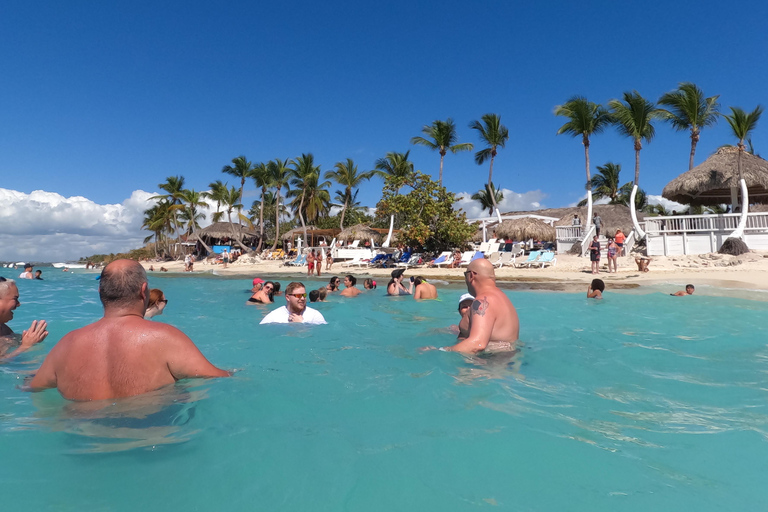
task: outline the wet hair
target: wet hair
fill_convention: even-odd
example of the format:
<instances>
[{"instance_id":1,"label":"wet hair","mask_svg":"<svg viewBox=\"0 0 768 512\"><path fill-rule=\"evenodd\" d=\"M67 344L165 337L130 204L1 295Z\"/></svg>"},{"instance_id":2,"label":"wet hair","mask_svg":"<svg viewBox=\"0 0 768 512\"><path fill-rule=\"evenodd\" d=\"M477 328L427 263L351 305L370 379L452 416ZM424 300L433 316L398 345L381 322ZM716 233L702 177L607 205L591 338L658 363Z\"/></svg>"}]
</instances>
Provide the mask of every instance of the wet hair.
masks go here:
<instances>
[{"instance_id":1,"label":"wet hair","mask_svg":"<svg viewBox=\"0 0 768 512\"><path fill-rule=\"evenodd\" d=\"M364 282L364 287L367 289L376 289L376 285L375 281L371 278L366 278Z\"/></svg>"},{"instance_id":2,"label":"wet hair","mask_svg":"<svg viewBox=\"0 0 768 512\"><path fill-rule=\"evenodd\" d=\"M605 289L605 283L600 279L593 279L590 286L592 290L597 290L601 292L602 293Z\"/></svg>"},{"instance_id":3,"label":"wet hair","mask_svg":"<svg viewBox=\"0 0 768 512\"><path fill-rule=\"evenodd\" d=\"M313 290L309 292L309 298L310 302L317 302L319 298L320 294L319 290Z\"/></svg>"},{"instance_id":4,"label":"wet hair","mask_svg":"<svg viewBox=\"0 0 768 512\"><path fill-rule=\"evenodd\" d=\"M336 290L338 288L336 284L336 280L340 279L339 278L338 276L331 277L329 283L332 289L332 290Z\"/></svg>"},{"instance_id":5,"label":"wet hair","mask_svg":"<svg viewBox=\"0 0 768 512\"><path fill-rule=\"evenodd\" d=\"M414 278L414 285L417 286L427 281L421 276L418 276Z\"/></svg>"},{"instance_id":6,"label":"wet hair","mask_svg":"<svg viewBox=\"0 0 768 512\"><path fill-rule=\"evenodd\" d=\"M146 273L142 266L137 263L115 270L109 266L105 267L100 276L99 287L99 296L101 301L104 306L128 306L137 300L141 292L142 285L147 284L147 278Z\"/></svg>"},{"instance_id":7,"label":"wet hair","mask_svg":"<svg viewBox=\"0 0 768 512\"><path fill-rule=\"evenodd\" d=\"M147 308L154 306L156 306L159 301L163 298L163 292L159 289L150 289L150 295L149 302Z\"/></svg>"},{"instance_id":8,"label":"wet hair","mask_svg":"<svg viewBox=\"0 0 768 512\"><path fill-rule=\"evenodd\" d=\"M355 286L357 281L355 277L351 275L347 275L346 277L350 282L352 286Z\"/></svg>"},{"instance_id":9,"label":"wet hair","mask_svg":"<svg viewBox=\"0 0 768 512\"><path fill-rule=\"evenodd\" d=\"M690 288L690 289L694 289L695 291L695 286L692 284L687 284L685 287L686 290Z\"/></svg>"},{"instance_id":10,"label":"wet hair","mask_svg":"<svg viewBox=\"0 0 768 512\"><path fill-rule=\"evenodd\" d=\"M273 283L274 289L274 294L276 294L280 291L281 287L281 286L280 282L275 282Z\"/></svg>"},{"instance_id":11,"label":"wet hair","mask_svg":"<svg viewBox=\"0 0 768 512\"><path fill-rule=\"evenodd\" d=\"M324 301L326 299L328 291L327 290L325 287L322 287L317 290L317 291L319 294L319 299L320 301Z\"/></svg>"},{"instance_id":12,"label":"wet hair","mask_svg":"<svg viewBox=\"0 0 768 512\"><path fill-rule=\"evenodd\" d=\"M8 279L1 277L0 278L0 297L4 297L6 293L7 293L11 286L15 286L15 281L12 279Z\"/></svg>"},{"instance_id":13,"label":"wet hair","mask_svg":"<svg viewBox=\"0 0 768 512\"><path fill-rule=\"evenodd\" d=\"M292 282L287 285L285 292L286 296L292 294L295 289L300 288L304 288L306 289L303 283L297 282Z\"/></svg>"}]
</instances>

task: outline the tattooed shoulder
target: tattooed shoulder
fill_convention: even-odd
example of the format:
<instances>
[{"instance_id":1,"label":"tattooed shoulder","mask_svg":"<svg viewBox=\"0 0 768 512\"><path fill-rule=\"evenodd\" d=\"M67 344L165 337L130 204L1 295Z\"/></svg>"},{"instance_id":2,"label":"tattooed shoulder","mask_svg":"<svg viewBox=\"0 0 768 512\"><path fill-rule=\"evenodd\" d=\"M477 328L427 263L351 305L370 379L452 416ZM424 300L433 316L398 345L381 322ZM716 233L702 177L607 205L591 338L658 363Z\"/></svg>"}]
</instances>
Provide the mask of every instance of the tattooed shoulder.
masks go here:
<instances>
[{"instance_id":1,"label":"tattooed shoulder","mask_svg":"<svg viewBox=\"0 0 768 512\"><path fill-rule=\"evenodd\" d=\"M476 299L472 304L472 310L473 314L478 314L476 315L484 316L489 306L489 301L485 298L480 299Z\"/></svg>"}]
</instances>

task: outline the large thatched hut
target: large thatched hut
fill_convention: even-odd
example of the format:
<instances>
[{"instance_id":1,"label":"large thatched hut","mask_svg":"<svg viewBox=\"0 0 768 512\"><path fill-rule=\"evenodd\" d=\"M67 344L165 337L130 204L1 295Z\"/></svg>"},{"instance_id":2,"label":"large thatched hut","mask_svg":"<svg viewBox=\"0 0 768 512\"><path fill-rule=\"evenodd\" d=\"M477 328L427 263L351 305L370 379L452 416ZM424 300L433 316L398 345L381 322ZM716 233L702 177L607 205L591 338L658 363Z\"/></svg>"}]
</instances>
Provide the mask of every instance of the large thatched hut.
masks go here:
<instances>
[{"instance_id":1,"label":"large thatched hut","mask_svg":"<svg viewBox=\"0 0 768 512\"><path fill-rule=\"evenodd\" d=\"M308 225L306 228L306 232L307 240L304 240L304 228L300 226L281 234L281 238L284 242L289 240L293 240L297 237L302 237L304 247L311 247L318 246L322 240L327 244L330 244L333 238L337 236L340 230L338 229L319 229L312 225Z\"/></svg>"},{"instance_id":2,"label":"large thatched hut","mask_svg":"<svg viewBox=\"0 0 768 512\"><path fill-rule=\"evenodd\" d=\"M190 235L187 240L190 242L201 241L208 246L219 245L228 245L234 242L238 245L247 246L253 245L258 241L260 234L253 229L246 226L242 226L235 223L225 222L216 222Z\"/></svg>"},{"instance_id":3,"label":"large thatched hut","mask_svg":"<svg viewBox=\"0 0 768 512\"><path fill-rule=\"evenodd\" d=\"M554 241L556 238L556 231L554 227L541 220L528 217L504 220L502 223L492 227L496 237L503 239L510 239L518 241L522 241L531 239L543 241Z\"/></svg>"},{"instance_id":4,"label":"large thatched hut","mask_svg":"<svg viewBox=\"0 0 768 512\"><path fill-rule=\"evenodd\" d=\"M366 241L373 239L375 243L380 244L383 240L381 230L377 230L364 224L358 224L346 228L338 234L337 238L338 240L351 241L355 240Z\"/></svg>"},{"instance_id":5,"label":"large thatched hut","mask_svg":"<svg viewBox=\"0 0 768 512\"><path fill-rule=\"evenodd\" d=\"M736 198L736 193L739 187L738 160L738 147L724 147L719 149L701 164L682 174L667 184L662 193L663 197L680 203L694 205L705 205L732 204ZM741 157L742 173L748 188L749 203L768 203L768 161L744 151Z\"/></svg>"},{"instance_id":6,"label":"large thatched hut","mask_svg":"<svg viewBox=\"0 0 768 512\"><path fill-rule=\"evenodd\" d=\"M604 233L615 233L616 229L621 229L624 233L628 233L633 229L633 225L631 217L630 208L624 205L602 205L598 204L593 206L593 214L598 214L602 220ZM560 226L568 226L572 225L574 214L578 216L582 226L587 226L587 206L582 207L576 207L545 209L533 211L507 212L502 215L516 215L535 214L540 216L551 217L559 219L554 223L555 227ZM644 213L637 211L638 221L642 222L645 218ZM489 228L489 237L492 230L492 228Z\"/></svg>"}]
</instances>

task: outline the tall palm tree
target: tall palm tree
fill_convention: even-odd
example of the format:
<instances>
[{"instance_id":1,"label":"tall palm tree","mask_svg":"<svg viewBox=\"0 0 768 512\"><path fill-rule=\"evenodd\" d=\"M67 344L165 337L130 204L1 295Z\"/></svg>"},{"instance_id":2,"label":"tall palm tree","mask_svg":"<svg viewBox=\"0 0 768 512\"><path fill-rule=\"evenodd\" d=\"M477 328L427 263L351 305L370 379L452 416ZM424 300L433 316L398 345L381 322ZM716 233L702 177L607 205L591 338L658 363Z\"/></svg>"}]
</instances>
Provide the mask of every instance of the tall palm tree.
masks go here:
<instances>
[{"instance_id":1,"label":"tall palm tree","mask_svg":"<svg viewBox=\"0 0 768 512\"><path fill-rule=\"evenodd\" d=\"M171 202L171 204L180 204L181 202L179 195L184 190L185 178L182 176L171 176L166 178L166 182L159 184L157 186L167 194L155 196L149 199L165 199Z\"/></svg>"},{"instance_id":2,"label":"tall palm tree","mask_svg":"<svg viewBox=\"0 0 768 512\"><path fill-rule=\"evenodd\" d=\"M591 196L594 201L603 198L608 198L611 204L617 204L620 191L620 180L621 164L609 162L604 165L596 167L598 173L592 176L588 184L591 192ZM577 206L584 206L587 202L587 200L583 200Z\"/></svg>"},{"instance_id":3,"label":"tall palm tree","mask_svg":"<svg viewBox=\"0 0 768 512\"><path fill-rule=\"evenodd\" d=\"M496 155L498 147L504 148L509 136L508 129L500 123L500 117L496 114L486 114L481 117L482 123L476 120L470 123L470 128L477 130L481 140L487 147L475 153L475 161L478 165L482 165L486 160L490 160L488 186L492 185L493 164ZM494 203L494 207L500 222L501 217L493 194L491 197Z\"/></svg>"},{"instance_id":4,"label":"tall palm tree","mask_svg":"<svg viewBox=\"0 0 768 512\"><path fill-rule=\"evenodd\" d=\"M742 155L745 150L744 140L749 138L750 133L755 129L763 111L763 107L759 105L752 112L747 113L742 109L738 107L730 107L732 114L724 116L730 127L734 136L739 140L738 145L738 158L737 163L740 185L742 192L742 207L741 218L738 227L730 236L737 238L741 237L746 223L748 204L748 196L747 187L743 177L742 166Z\"/></svg>"},{"instance_id":5,"label":"tall palm tree","mask_svg":"<svg viewBox=\"0 0 768 512\"><path fill-rule=\"evenodd\" d=\"M413 163L409 161L409 150L404 153L392 152L387 153L385 157L376 160L375 165L375 174L385 179L389 177L395 177L407 180L414 174L414 167ZM390 226L387 238L381 246L388 247L391 240L395 222L395 213L390 215ZM399 196L400 186L394 193ZM412 143L419 138L414 136ZM441 175L442 173L442 155L441 157Z\"/></svg>"},{"instance_id":6,"label":"tall palm tree","mask_svg":"<svg viewBox=\"0 0 768 512\"><path fill-rule=\"evenodd\" d=\"M205 193L200 193L191 188L191 190L185 189L180 193L180 199L184 208L182 211L183 218L188 221L186 228L186 234L189 235L194 233L196 228L199 228L197 221L207 218L204 213L198 212L198 208L206 208L210 205L204 200L206 196Z\"/></svg>"},{"instance_id":7,"label":"tall palm tree","mask_svg":"<svg viewBox=\"0 0 768 512\"><path fill-rule=\"evenodd\" d=\"M224 212L220 211L222 199L226 194L228 189L228 185L220 180L216 180L208 185L211 191L207 192L203 192L204 197L211 200L216 201L217 208L212 217L212 222L220 222Z\"/></svg>"},{"instance_id":8,"label":"tall palm tree","mask_svg":"<svg viewBox=\"0 0 768 512\"><path fill-rule=\"evenodd\" d=\"M669 108L660 110L662 118L670 122L676 131L690 131L691 145L689 160L689 170L694 167L694 158L697 145L700 139L701 128L716 125L719 115L718 95L706 98L702 90L691 82L679 83L677 90L666 93L659 99L658 103Z\"/></svg>"},{"instance_id":9,"label":"tall palm tree","mask_svg":"<svg viewBox=\"0 0 768 512\"><path fill-rule=\"evenodd\" d=\"M502 201L504 197L503 193L495 188L494 184L488 185L486 184L483 189L472 195L470 199L480 202L483 210L489 210L489 214L492 215L496 204Z\"/></svg>"},{"instance_id":10,"label":"tall palm tree","mask_svg":"<svg viewBox=\"0 0 768 512\"><path fill-rule=\"evenodd\" d=\"M155 257L159 257L158 248L163 239L163 235L169 228L169 215L171 203L166 200L161 200L148 209L144 210L144 217L142 227L154 233L145 239L143 243L148 243L154 235L155 240Z\"/></svg>"},{"instance_id":11,"label":"tall palm tree","mask_svg":"<svg viewBox=\"0 0 768 512\"><path fill-rule=\"evenodd\" d=\"M291 167L289 172L290 176L290 185L293 187L291 191L286 197L293 197L296 199L291 204L298 215L303 229L304 240L307 241L307 232L304 214L305 199L307 198L313 185L317 185L318 178L320 174L320 166L314 164L313 153L302 154L302 155L290 163ZM328 186L331 182L326 182Z\"/></svg>"},{"instance_id":12,"label":"tall palm tree","mask_svg":"<svg viewBox=\"0 0 768 512\"><path fill-rule=\"evenodd\" d=\"M344 228L344 218L349 201L352 197L352 189L361 185L363 181L370 180L374 175L374 171L358 172L358 168L351 158L347 158L345 162L337 162L334 167L334 171L326 171L324 178L332 180L344 187L344 202L341 213L340 226L343 231Z\"/></svg>"},{"instance_id":13,"label":"tall palm tree","mask_svg":"<svg viewBox=\"0 0 768 512\"><path fill-rule=\"evenodd\" d=\"M256 251L260 253L264 238L264 215L265 197L269 188L272 186L272 180L270 171L266 163L257 163L254 167L250 175L256 185L261 191L260 212L259 216L260 234L259 242Z\"/></svg>"},{"instance_id":14,"label":"tall palm tree","mask_svg":"<svg viewBox=\"0 0 768 512\"><path fill-rule=\"evenodd\" d=\"M252 163L246 159L246 157L241 155L231 160L234 165L227 165L222 168L222 172L236 177L240 179L239 197L238 201L242 203L243 190L246 179L250 177L254 167Z\"/></svg>"},{"instance_id":15,"label":"tall palm tree","mask_svg":"<svg viewBox=\"0 0 768 512\"><path fill-rule=\"evenodd\" d=\"M410 140L412 144L425 146L433 150L439 151L440 157L439 180L439 185L442 186L443 168L444 156L450 151L455 154L461 151L471 151L475 146L470 143L463 143L457 144L458 136L455 125L452 119L448 118L446 121L436 120L430 125L423 126L422 131L429 139L419 136L414 137Z\"/></svg>"},{"instance_id":16,"label":"tall palm tree","mask_svg":"<svg viewBox=\"0 0 768 512\"><path fill-rule=\"evenodd\" d=\"M272 248L273 252L277 247L280 231L279 217L280 213L280 193L281 189L289 190L290 182L290 169L289 165L290 159L282 160L276 159L266 164L269 172L271 184L276 190L276 201L275 205L276 211L276 217L275 221L276 227L276 233L274 243Z\"/></svg>"},{"instance_id":17,"label":"tall palm tree","mask_svg":"<svg viewBox=\"0 0 768 512\"><path fill-rule=\"evenodd\" d=\"M557 130L557 134L569 134L574 137L581 136L585 154L586 183L590 190L587 193L587 226L592 220L592 203L593 195L591 191L590 160L589 151L591 135L603 132L612 122L608 110L601 105L592 102L581 96L574 96L564 104L555 107L554 115L568 118L567 122Z\"/></svg>"},{"instance_id":18,"label":"tall palm tree","mask_svg":"<svg viewBox=\"0 0 768 512\"><path fill-rule=\"evenodd\" d=\"M242 231L236 230L232 221L232 213L235 212L239 220L249 220L241 212L243 206L240 202L240 191L233 186L226 190L226 193L222 199L222 204L227 215L230 228L233 234L232 238L240 247L244 251L249 253L250 249L242 243Z\"/></svg>"},{"instance_id":19,"label":"tall palm tree","mask_svg":"<svg viewBox=\"0 0 768 512\"><path fill-rule=\"evenodd\" d=\"M655 129L652 124L653 120L661 118L662 114L653 103L642 97L637 91L623 93L623 101L616 99L610 100L608 104L611 110L611 115L621 134L633 139L635 152L635 171L633 189L631 195L635 195L639 186L640 154L642 147L642 142L650 143L655 134ZM638 239L642 239L646 235L640 227L636 215L635 201L629 200L634 227L638 235Z\"/></svg>"}]
</instances>

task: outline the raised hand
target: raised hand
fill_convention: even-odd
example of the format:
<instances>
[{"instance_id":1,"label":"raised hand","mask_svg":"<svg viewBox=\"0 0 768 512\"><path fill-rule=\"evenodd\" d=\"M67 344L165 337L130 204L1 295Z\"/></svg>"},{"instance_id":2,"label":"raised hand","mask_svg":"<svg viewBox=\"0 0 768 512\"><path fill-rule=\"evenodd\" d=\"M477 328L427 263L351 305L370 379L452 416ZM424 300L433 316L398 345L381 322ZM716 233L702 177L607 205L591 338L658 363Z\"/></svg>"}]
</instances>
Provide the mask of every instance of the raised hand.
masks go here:
<instances>
[{"instance_id":1,"label":"raised hand","mask_svg":"<svg viewBox=\"0 0 768 512\"><path fill-rule=\"evenodd\" d=\"M47 330L47 322L44 320L34 320L28 330L23 331L21 342L21 347L29 348L34 345L44 340L47 336L49 334Z\"/></svg>"}]
</instances>

